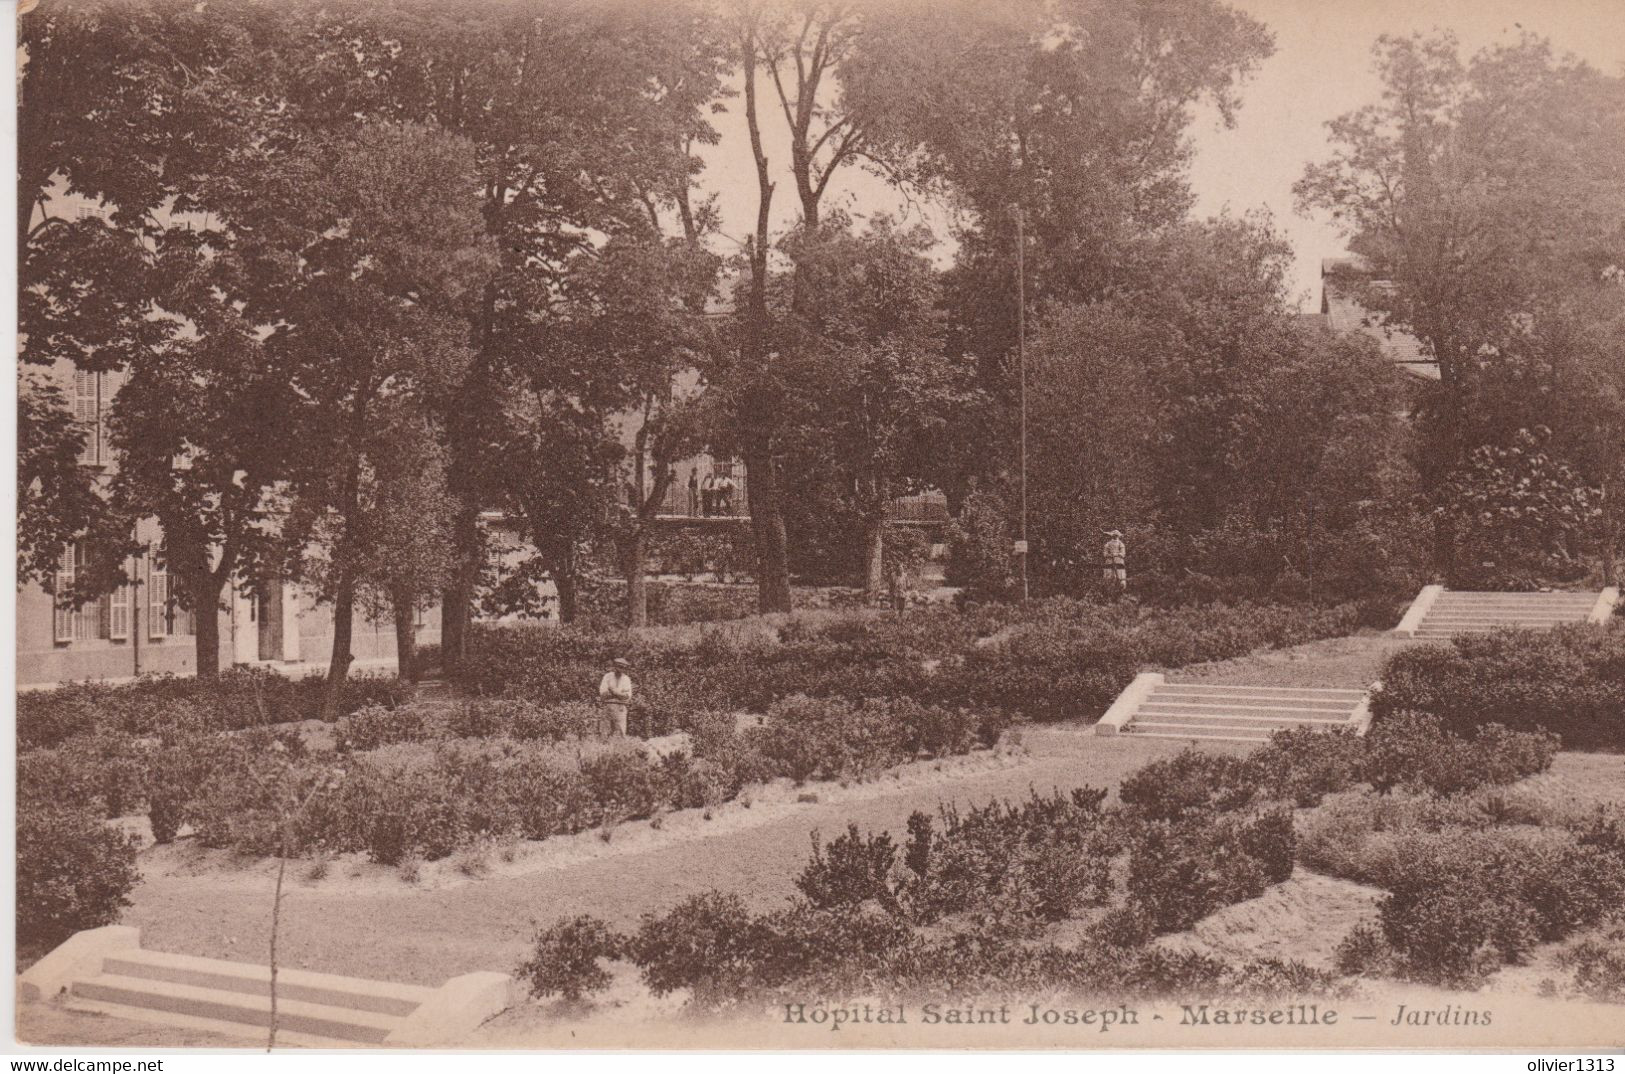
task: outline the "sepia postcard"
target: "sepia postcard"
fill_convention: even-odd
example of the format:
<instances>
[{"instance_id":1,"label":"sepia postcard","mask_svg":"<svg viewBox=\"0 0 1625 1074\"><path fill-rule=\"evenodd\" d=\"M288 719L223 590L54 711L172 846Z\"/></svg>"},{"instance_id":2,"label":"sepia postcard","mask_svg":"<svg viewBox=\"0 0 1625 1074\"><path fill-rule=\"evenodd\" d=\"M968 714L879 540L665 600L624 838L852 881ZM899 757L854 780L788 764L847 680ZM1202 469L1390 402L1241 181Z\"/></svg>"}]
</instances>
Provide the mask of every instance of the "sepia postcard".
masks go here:
<instances>
[{"instance_id":1,"label":"sepia postcard","mask_svg":"<svg viewBox=\"0 0 1625 1074\"><path fill-rule=\"evenodd\" d=\"M83 1050L1251 1050L1528 1051L1606 1074L1625 1041L1625 433L1625 5L1598 0L29 0L16 10L15 1050Z\"/></svg>"}]
</instances>

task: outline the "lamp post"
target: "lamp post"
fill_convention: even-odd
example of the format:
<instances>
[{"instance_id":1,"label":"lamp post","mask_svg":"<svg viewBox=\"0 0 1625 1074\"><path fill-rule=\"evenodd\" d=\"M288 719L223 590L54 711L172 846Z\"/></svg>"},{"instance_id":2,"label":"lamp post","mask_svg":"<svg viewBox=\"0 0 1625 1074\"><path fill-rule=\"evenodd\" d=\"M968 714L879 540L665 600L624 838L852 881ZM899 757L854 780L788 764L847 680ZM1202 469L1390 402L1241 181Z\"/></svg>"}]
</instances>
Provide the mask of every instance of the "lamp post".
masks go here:
<instances>
[{"instance_id":1,"label":"lamp post","mask_svg":"<svg viewBox=\"0 0 1625 1074\"><path fill-rule=\"evenodd\" d=\"M1027 497L1027 391L1025 361L1024 221L1020 206L1011 206L1011 212L1016 226L1016 265L1018 308L1019 450L1019 494L1020 498L1019 537L1015 544L1022 601L1029 598L1028 566Z\"/></svg>"}]
</instances>

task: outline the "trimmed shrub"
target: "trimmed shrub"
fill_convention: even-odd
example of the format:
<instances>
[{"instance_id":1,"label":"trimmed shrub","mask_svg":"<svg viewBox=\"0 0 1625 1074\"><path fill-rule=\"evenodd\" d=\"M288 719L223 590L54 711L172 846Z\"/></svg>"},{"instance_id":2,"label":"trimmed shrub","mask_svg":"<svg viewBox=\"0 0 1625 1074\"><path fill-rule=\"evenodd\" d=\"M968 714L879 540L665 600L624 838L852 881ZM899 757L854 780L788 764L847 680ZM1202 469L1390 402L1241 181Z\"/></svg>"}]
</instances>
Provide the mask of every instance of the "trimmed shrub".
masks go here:
<instances>
[{"instance_id":1,"label":"trimmed shrub","mask_svg":"<svg viewBox=\"0 0 1625 1074\"><path fill-rule=\"evenodd\" d=\"M1321 731L1300 727L1275 731L1266 745L1248 757L1262 796L1290 801L1301 808L1318 805L1325 795L1344 791L1361 778L1365 741L1351 730Z\"/></svg>"},{"instance_id":2,"label":"trimmed shrub","mask_svg":"<svg viewBox=\"0 0 1625 1074\"><path fill-rule=\"evenodd\" d=\"M1374 726L1366 737L1362 775L1377 791L1386 793L1398 786L1426 789L1445 795L1473 789L1487 783L1508 783L1548 769L1559 747L1555 737L1543 732L1513 732L1493 723L1478 729L1476 737L1465 740L1446 730L1442 720L1426 713L1398 713Z\"/></svg>"},{"instance_id":3,"label":"trimmed shrub","mask_svg":"<svg viewBox=\"0 0 1625 1074\"><path fill-rule=\"evenodd\" d=\"M1071 795L1034 796L1018 805L995 801L962 813L952 806L940 806L941 832L925 814L915 813L909 820L910 837L903 856L907 869L901 880L901 906L912 920L926 924L967 911L998 923L1000 928L1017 935L1029 934L1043 923L1060 920L1083 906L1104 904L1111 891L1110 862L1118 847L1100 809L1105 792L1078 787Z\"/></svg>"},{"instance_id":4,"label":"trimmed shrub","mask_svg":"<svg viewBox=\"0 0 1625 1074\"><path fill-rule=\"evenodd\" d=\"M128 893L140 879L135 864L137 839L105 824L97 812L81 806L55 804L36 800L19 809L17 820L17 941L20 952L43 953L77 931L117 922L121 909L129 905Z\"/></svg>"},{"instance_id":5,"label":"trimmed shrub","mask_svg":"<svg viewBox=\"0 0 1625 1074\"><path fill-rule=\"evenodd\" d=\"M582 915L570 920L562 920L536 934L531 956L516 968L516 976L527 983L531 995L538 998L560 995L569 1002L576 1002L588 995L605 990L613 979L599 962L619 958L626 941L597 918Z\"/></svg>"},{"instance_id":6,"label":"trimmed shrub","mask_svg":"<svg viewBox=\"0 0 1625 1074\"><path fill-rule=\"evenodd\" d=\"M629 939L628 950L641 969L643 981L656 996L665 995L680 988L692 988L698 1001L734 996L751 963L756 930L752 916L739 896L712 891L690 897L663 915L646 914L637 933Z\"/></svg>"},{"instance_id":7,"label":"trimmed shrub","mask_svg":"<svg viewBox=\"0 0 1625 1074\"><path fill-rule=\"evenodd\" d=\"M1248 759L1202 751L1188 747L1173 757L1144 765L1122 781L1119 793L1122 802L1140 816L1150 821L1170 821L1211 811L1227 812L1245 808L1257 795L1254 767Z\"/></svg>"},{"instance_id":8,"label":"trimmed shrub","mask_svg":"<svg viewBox=\"0 0 1625 1074\"><path fill-rule=\"evenodd\" d=\"M1232 816L1195 815L1180 821L1154 820L1141 824L1132 836L1126 890L1129 898L1145 911L1154 932L1162 933L1183 931L1219 908L1261 895L1269 885L1271 872L1264 862L1245 851L1247 827Z\"/></svg>"},{"instance_id":9,"label":"trimmed shrub","mask_svg":"<svg viewBox=\"0 0 1625 1074\"><path fill-rule=\"evenodd\" d=\"M131 683L112 685L91 682L65 683L53 689L20 694L17 700L17 731L19 745L23 750L54 746L71 737L98 729L142 736L158 733L166 726L190 723L207 730L236 730L318 718L327 684L324 677L314 676L297 682L262 668L230 668L212 682L166 675L145 676ZM390 676L351 677L344 686L340 708L341 716L372 705L395 708L411 697L411 687Z\"/></svg>"},{"instance_id":10,"label":"trimmed shrub","mask_svg":"<svg viewBox=\"0 0 1625 1074\"><path fill-rule=\"evenodd\" d=\"M1625 629L1618 622L1606 625L1567 625L1547 631L1507 630L1459 636L1448 645L1414 646L1390 656L1382 675L1384 688L1373 700L1373 712L1378 724L1395 714L1408 711L1434 715L1458 733L1469 734L1481 724L1497 723L1518 731L1542 729L1558 735L1567 749L1625 749Z\"/></svg>"}]
</instances>

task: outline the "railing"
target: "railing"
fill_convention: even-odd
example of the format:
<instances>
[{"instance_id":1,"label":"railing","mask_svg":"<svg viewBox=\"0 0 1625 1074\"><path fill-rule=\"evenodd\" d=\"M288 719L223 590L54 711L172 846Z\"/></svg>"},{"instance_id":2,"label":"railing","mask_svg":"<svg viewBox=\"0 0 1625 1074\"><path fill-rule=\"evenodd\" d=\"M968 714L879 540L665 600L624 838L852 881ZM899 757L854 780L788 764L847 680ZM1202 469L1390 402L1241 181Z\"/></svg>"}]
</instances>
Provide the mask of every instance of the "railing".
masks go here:
<instances>
[{"instance_id":1,"label":"railing","mask_svg":"<svg viewBox=\"0 0 1625 1074\"><path fill-rule=\"evenodd\" d=\"M687 486L674 483L668 490L658 513L661 518L747 518L750 512L747 486L742 476L734 476L732 480L734 487L731 493L714 493L708 497L703 489L691 491ZM894 499L888 506L887 519L894 522L927 523L945 522L948 517L946 498L939 492L927 492Z\"/></svg>"}]
</instances>

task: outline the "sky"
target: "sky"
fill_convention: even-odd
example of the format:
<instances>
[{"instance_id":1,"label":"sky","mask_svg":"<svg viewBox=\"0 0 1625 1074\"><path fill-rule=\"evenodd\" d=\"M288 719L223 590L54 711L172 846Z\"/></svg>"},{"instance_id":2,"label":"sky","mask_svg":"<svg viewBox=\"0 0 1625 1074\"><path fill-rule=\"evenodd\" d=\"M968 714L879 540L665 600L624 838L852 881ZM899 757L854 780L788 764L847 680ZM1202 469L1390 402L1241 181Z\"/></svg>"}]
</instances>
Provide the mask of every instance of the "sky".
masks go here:
<instances>
[{"instance_id":1,"label":"sky","mask_svg":"<svg viewBox=\"0 0 1625 1074\"><path fill-rule=\"evenodd\" d=\"M1190 172L1198 217L1265 209L1294 248L1293 294L1305 308L1319 308L1319 261L1344 252L1343 239L1327 220L1301 217L1295 212L1291 188L1307 163L1326 156L1325 122L1377 99L1381 87L1371 69L1371 47L1379 35L1450 29L1460 40L1464 56L1527 30L1550 39L1558 52L1571 52L1610 74L1625 72L1625 0L1230 0L1231 4L1263 22L1275 36L1276 51L1242 88L1242 108L1232 129L1224 129L1213 112L1201 112L1189 132L1195 150ZM704 188L719 192L724 234L737 241L754 229L757 187L739 98L715 121L723 140L708 151ZM883 180L850 166L832 182L824 204L849 208L858 217L881 211L924 222L944 238L950 221L941 205L904 205ZM778 186L773 202L776 229L791 226L798 212L782 118L766 112L765 149ZM778 107L766 84L763 106Z\"/></svg>"}]
</instances>

